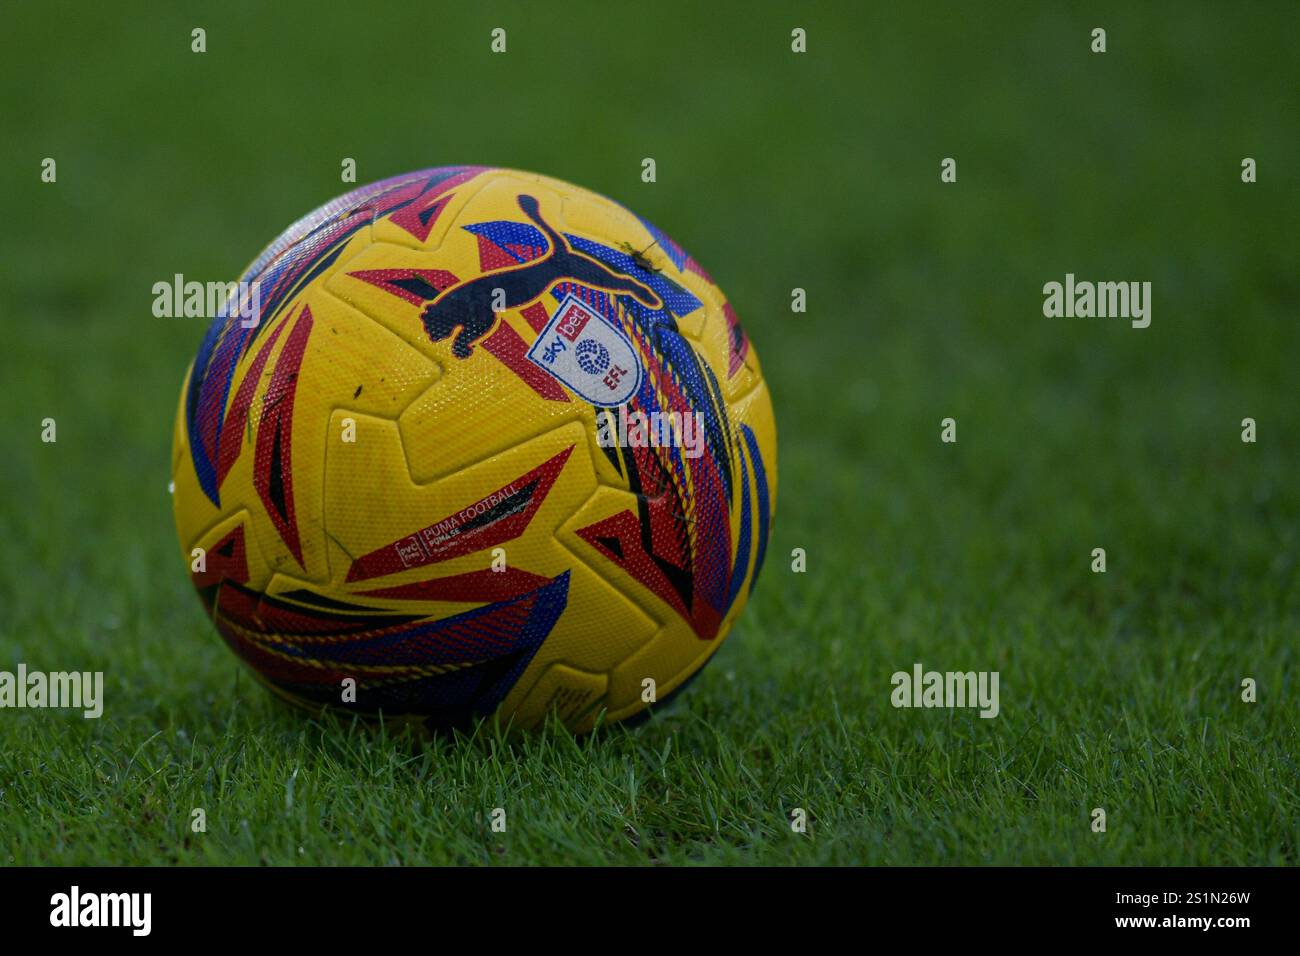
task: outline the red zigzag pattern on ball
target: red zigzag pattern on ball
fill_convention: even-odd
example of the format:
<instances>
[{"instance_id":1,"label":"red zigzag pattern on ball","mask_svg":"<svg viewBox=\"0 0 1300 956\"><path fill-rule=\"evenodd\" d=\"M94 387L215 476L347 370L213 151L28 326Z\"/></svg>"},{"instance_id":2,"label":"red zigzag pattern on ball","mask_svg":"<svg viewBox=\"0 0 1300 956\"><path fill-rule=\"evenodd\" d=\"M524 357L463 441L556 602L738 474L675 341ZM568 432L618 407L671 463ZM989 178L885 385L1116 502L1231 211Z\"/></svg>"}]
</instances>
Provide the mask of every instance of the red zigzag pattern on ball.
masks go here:
<instances>
[{"instance_id":1,"label":"red zigzag pattern on ball","mask_svg":"<svg viewBox=\"0 0 1300 956\"><path fill-rule=\"evenodd\" d=\"M310 308L305 304L278 357L271 381L263 398L261 415L258 425L253 479L255 487L280 536L301 567L303 562L294 506L292 467L292 425L294 401L304 352L314 323ZM244 381L258 381L250 375Z\"/></svg>"},{"instance_id":2,"label":"red zigzag pattern on ball","mask_svg":"<svg viewBox=\"0 0 1300 956\"><path fill-rule=\"evenodd\" d=\"M348 571L347 582L355 582L393 574L410 568L426 566L485 549L518 537L524 532L559 476L574 447L570 447L494 492L424 528L416 530L355 560Z\"/></svg>"}]
</instances>

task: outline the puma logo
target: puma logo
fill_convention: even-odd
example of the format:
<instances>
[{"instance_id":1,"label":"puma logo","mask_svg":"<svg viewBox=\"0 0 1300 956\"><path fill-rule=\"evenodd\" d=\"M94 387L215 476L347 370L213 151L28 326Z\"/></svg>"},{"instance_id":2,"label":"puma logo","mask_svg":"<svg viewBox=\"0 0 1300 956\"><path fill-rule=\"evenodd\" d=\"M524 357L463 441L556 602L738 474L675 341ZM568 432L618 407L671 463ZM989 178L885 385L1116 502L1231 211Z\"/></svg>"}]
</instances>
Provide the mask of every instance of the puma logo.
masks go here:
<instances>
[{"instance_id":1,"label":"puma logo","mask_svg":"<svg viewBox=\"0 0 1300 956\"><path fill-rule=\"evenodd\" d=\"M446 290L424 308L421 318L427 333L433 341L443 341L455 334L452 351L458 359L469 358L474 344L490 330L495 321L493 301L496 290L504 292L503 310L525 307L543 294L557 281L568 280L609 292L630 294L648 308L658 310L664 307L663 301L648 286L625 274L619 273L595 259L572 248L564 238L542 218L536 198L522 193L517 199L520 208L545 235L550 248L544 256L517 267L484 275Z\"/></svg>"}]
</instances>

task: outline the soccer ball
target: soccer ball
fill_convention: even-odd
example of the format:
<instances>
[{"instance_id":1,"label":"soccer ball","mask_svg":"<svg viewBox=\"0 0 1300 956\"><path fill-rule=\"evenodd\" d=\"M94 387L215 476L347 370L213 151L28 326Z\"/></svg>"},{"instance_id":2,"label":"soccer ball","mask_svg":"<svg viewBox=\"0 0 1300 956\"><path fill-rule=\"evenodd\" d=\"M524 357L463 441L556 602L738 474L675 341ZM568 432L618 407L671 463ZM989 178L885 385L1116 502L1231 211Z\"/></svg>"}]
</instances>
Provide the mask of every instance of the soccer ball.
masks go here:
<instances>
[{"instance_id":1,"label":"soccer ball","mask_svg":"<svg viewBox=\"0 0 1300 956\"><path fill-rule=\"evenodd\" d=\"M715 652L747 601L767 548L776 495L775 423L757 356L735 313L709 275L663 232L609 199L546 176L481 167L429 169L355 189L293 224L256 259L202 341L181 393L174 434L173 501L179 539L192 581L222 637L270 688L293 702L463 727L491 713L524 728L553 713L575 731L631 716L678 689Z\"/></svg>"}]
</instances>

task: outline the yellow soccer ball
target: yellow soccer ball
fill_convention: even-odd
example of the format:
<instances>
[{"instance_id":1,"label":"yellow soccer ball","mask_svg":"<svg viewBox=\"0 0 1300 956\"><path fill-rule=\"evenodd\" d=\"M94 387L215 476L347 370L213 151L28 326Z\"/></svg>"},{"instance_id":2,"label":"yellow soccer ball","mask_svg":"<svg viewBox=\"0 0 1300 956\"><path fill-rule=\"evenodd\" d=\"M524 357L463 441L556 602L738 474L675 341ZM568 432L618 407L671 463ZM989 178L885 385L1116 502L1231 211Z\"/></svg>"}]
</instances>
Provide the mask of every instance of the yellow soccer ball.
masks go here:
<instances>
[{"instance_id":1,"label":"yellow soccer ball","mask_svg":"<svg viewBox=\"0 0 1300 956\"><path fill-rule=\"evenodd\" d=\"M777 472L774 417L757 356L735 313L709 275L668 236L612 200L535 173L453 166L399 176L349 192L295 223L255 260L209 330L183 385L173 439L174 514L186 567L221 636L269 687L296 703L423 720L433 727L465 726L490 713L527 728L553 712L576 731L633 715L676 690L712 656L742 610L764 558L774 514Z\"/></svg>"}]
</instances>

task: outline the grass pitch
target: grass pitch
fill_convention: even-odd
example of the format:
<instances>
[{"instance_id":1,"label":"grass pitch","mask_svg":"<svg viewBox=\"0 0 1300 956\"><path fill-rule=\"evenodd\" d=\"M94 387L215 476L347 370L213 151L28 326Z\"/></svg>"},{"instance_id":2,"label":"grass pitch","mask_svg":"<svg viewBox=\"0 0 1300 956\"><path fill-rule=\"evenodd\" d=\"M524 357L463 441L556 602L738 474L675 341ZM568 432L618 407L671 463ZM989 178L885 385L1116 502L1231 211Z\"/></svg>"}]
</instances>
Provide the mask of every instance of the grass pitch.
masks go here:
<instances>
[{"instance_id":1,"label":"grass pitch","mask_svg":"<svg viewBox=\"0 0 1300 956\"><path fill-rule=\"evenodd\" d=\"M2 166L0 413L0 669L104 670L105 717L0 709L0 863L1297 864L1300 852L1296 639L1300 631L1300 420L1296 403L1300 243L1292 5L1099 7L1086 15L1028 5L895 9L565 5L347 6L158 6L153 17L19 0L4 9ZM471 162L534 169L603 191L665 228L718 278L750 332L773 390L779 425L780 502L766 566L742 623L684 697L642 727L504 737L492 727L436 742L285 709L247 675L210 629L177 561L166 488L175 397L204 323L151 317L151 286L176 274L228 279L290 221L335 194L343 157L356 158L360 183L422 166ZM1153 282L1151 328L1116 320L1044 318L1041 286L1066 276ZM890 676L919 662L927 669L999 671L1001 713L893 708ZM508 29L508 53L489 52L490 30ZM1107 53L1089 52L1093 27L1107 28ZM207 29L207 54L189 51L193 27ZM792 28L807 29L808 53L790 52ZM942 158L957 159L957 183L940 183ZM39 181L44 157L57 159L58 183ZM657 159L658 183L639 181L645 156ZM957 443L939 442L943 418L957 419ZM1242 158L1257 160L1258 183L1241 182ZM57 444L40 442L43 418L57 420ZM808 312L790 313L794 287L807 290ZM1106 574L1089 570L1096 547L1107 549ZM1258 442L1240 441L1245 417L1257 421ZM791 832L794 808L807 811L807 833ZM1242 702L1242 679L1257 682L1258 702ZM1106 833L1092 832L1092 810L1106 809ZM807 572L790 570L794 548L807 552Z\"/></svg>"}]
</instances>

